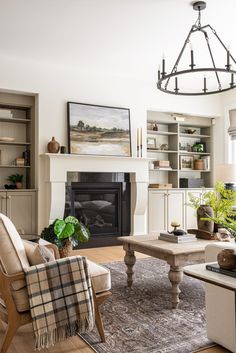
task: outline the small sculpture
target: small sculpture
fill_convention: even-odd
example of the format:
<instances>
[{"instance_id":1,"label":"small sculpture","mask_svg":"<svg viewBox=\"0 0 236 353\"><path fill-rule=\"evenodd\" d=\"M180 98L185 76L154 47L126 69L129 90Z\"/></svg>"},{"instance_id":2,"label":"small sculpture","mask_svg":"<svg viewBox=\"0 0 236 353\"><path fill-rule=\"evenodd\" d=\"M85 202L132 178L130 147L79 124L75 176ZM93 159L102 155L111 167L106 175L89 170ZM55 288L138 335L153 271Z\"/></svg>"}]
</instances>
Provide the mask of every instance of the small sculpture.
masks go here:
<instances>
[{"instance_id":1,"label":"small sculpture","mask_svg":"<svg viewBox=\"0 0 236 353\"><path fill-rule=\"evenodd\" d=\"M186 232L185 231L181 229L177 229L180 225L180 223L176 221L172 221L171 224L172 227L174 227L173 231L171 233L177 236L181 236L186 234Z\"/></svg>"},{"instance_id":2,"label":"small sculpture","mask_svg":"<svg viewBox=\"0 0 236 353\"><path fill-rule=\"evenodd\" d=\"M152 126L152 130L154 131L158 131L158 126L155 122Z\"/></svg>"},{"instance_id":3,"label":"small sculpture","mask_svg":"<svg viewBox=\"0 0 236 353\"><path fill-rule=\"evenodd\" d=\"M168 150L168 144L161 144L160 146L160 150Z\"/></svg>"}]
</instances>

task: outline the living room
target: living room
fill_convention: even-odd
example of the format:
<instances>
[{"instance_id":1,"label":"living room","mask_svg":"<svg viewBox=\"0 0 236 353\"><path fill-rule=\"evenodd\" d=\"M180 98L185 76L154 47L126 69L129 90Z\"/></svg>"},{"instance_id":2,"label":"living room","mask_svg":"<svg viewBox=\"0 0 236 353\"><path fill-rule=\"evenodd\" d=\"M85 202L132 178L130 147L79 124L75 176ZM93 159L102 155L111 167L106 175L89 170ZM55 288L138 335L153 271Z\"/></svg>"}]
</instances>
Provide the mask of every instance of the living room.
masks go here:
<instances>
[{"instance_id":1,"label":"living room","mask_svg":"<svg viewBox=\"0 0 236 353\"><path fill-rule=\"evenodd\" d=\"M110 271L112 284L109 290L112 294L101 306L106 343L101 343L96 329L85 338L73 337L44 350L51 352L79 352L180 353L198 351L212 353L236 351L235 316L227 320L228 308L213 316L216 323L214 328L208 317L215 309L209 303L211 289L206 290L208 298L205 303L205 287L189 269L188 276L183 275L183 268L191 263L205 261L205 246L213 241L198 239L198 248L175 252L176 244L170 243L160 251L145 238L148 234L154 240L161 231L172 231L172 226L186 230L197 228L196 210L189 206L191 193L202 200L207 192L212 192L217 181L233 183L232 168L219 180L219 166L229 167L229 163L236 163L234 137L235 105L234 74L236 50L232 27L236 6L233 0L228 0L225 6L218 0L207 0L206 7L200 1L194 10L192 2L185 0L152 0L120 1L116 0L30 1L3 0L0 5L1 48L0 127L0 212L10 218L23 238L37 237L57 219L63 219L67 216L76 216L87 226L92 234L88 242L79 244L72 254L85 256L96 264L101 263ZM113 233L111 234L109 218L104 220L99 213L92 226L88 224L88 213L81 218L75 210L88 200L84 187L90 185L90 195L100 195L97 205L105 207L107 213L115 207ZM226 86L217 82L222 72L206 69L214 67L206 39L202 35L202 42L186 39L193 24L198 27L209 23L213 28L209 41L215 63L221 67L226 77ZM33 351L33 331L30 324L19 328L8 349L8 353ZM109 128L118 136L119 153L109 145L109 137L98 144L94 139L94 132L110 134ZM179 54L184 61L190 82L181 81L181 74L176 74L174 66ZM235 311L232 285L225 284L223 300L228 297L230 312ZM171 94L165 93L166 75L172 73ZM77 141L73 140L75 132L80 136L90 134L90 142ZM199 80L190 74L193 70L200 78L199 95L193 92ZM126 148L122 148L123 139L118 135L127 131ZM1 321L0 344L6 327ZM223 294L217 290L213 293L219 301ZM220 37L222 50L215 49L219 41L215 33ZM225 331L234 332L234 337L227 339ZM16 187L16 175L23 185ZM182 96L184 83L188 94ZM73 126L75 110L77 128ZM180 55L184 43L186 52ZM100 235L106 227L108 233ZM223 249L229 247L220 242ZM86 124L79 127L80 120ZM157 277L153 277L152 267ZM158 89L157 82L163 87ZM199 67L206 68L198 72Z\"/></svg>"}]
</instances>

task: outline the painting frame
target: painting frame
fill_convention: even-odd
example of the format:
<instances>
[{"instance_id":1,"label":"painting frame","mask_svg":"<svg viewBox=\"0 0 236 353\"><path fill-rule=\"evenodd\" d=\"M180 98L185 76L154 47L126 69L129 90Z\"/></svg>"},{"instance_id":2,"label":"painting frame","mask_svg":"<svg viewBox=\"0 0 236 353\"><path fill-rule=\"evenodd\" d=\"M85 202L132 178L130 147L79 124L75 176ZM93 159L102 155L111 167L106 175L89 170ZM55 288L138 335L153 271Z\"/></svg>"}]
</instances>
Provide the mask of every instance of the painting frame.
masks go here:
<instances>
[{"instance_id":1,"label":"painting frame","mask_svg":"<svg viewBox=\"0 0 236 353\"><path fill-rule=\"evenodd\" d=\"M93 104L74 102L69 101L67 104L67 116L68 138L68 153L71 154L84 155L103 156L126 157L132 157L131 140L130 115L130 109L128 108L115 107ZM109 121L109 117L113 117L113 123L111 119ZM77 118L77 125L73 125ZM86 151L86 143L89 151ZM80 124L84 124L82 128ZM101 126L105 124L105 128ZM109 124L114 127L109 127ZM89 123L91 120L91 127ZM105 139L103 137L107 135Z\"/></svg>"},{"instance_id":2,"label":"painting frame","mask_svg":"<svg viewBox=\"0 0 236 353\"><path fill-rule=\"evenodd\" d=\"M193 164L194 158L193 156L185 155L181 155L180 158L180 170L182 171L186 171L193 170ZM187 166L188 165L190 166Z\"/></svg>"},{"instance_id":3,"label":"painting frame","mask_svg":"<svg viewBox=\"0 0 236 353\"><path fill-rule=\"evenodd\" d=\"M153 137L147 137L147 149L156 149L156 145L157 145L156 143L156 139Z\"/></svg>"}]
</instances>

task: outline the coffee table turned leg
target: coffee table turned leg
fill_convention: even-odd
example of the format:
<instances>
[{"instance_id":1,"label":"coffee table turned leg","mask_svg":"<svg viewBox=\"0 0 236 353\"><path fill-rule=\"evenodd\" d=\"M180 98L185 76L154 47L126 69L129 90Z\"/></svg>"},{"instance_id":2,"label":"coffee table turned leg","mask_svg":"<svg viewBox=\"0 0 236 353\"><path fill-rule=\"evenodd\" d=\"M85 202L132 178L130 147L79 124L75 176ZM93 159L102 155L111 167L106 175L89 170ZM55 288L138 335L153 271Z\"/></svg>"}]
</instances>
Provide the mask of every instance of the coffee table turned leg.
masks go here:
<instances>
[{"instance_id":1,"label":"coffee table turned leg","mask_svg":"<svg viewBox=\"0 0 236 353\"><path fill-rule=\"evenodd\" d=\"M131 287L133 282L133 276L134 270L133 272L133 267L136 261L136 256L135 258L134 251L132 250L125 249L126 253L124 257L124 261L127 267L126 274L127 272L127 283L128 287Z\"/></svg>"},{"instance_id":2,"label":"coffee table turned leg","mask_svg":"<svg viewBox=\"0 0 236 353\"><path fill-rule=\"evenodd\" d=\"M180 300L179 299L179 295L181 292L179 288L179 286L183 278L183 270L181 267L177 266L170 266L170 268L168 276L170 281L172 285L172 291L171 289L172 297L172 308L176 309L178 306Z\"/></svg>"}]
</instances>

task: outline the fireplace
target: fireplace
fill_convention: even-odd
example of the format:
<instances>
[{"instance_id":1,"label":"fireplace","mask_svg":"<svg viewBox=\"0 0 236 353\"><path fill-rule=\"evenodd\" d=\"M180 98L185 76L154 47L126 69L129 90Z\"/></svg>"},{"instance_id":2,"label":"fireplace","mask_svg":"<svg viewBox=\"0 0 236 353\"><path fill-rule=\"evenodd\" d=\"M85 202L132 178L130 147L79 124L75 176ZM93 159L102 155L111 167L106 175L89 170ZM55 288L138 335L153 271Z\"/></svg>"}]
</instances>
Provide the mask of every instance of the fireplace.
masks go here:
<instances>
[{"instance_id":1,"label":"fireplace","mask_svg":"<svg viewBox=\"0 0 236 353\"><path fill-rule=\"evenodd\" d=\"M130 235L130 189L129 174L125 173L68 173L68 181L66 187L66 195L65 212L64 216L73 215L86 225L89 229L92 236L89 242L84 244L80 244L80 248L115 245L120 243L117 239L118 236Z\"/></svg>"},{"instance_id":2,"label":"fireplace","mask_svg":"<svg viewBox=\"0 0 236 353\"><path fill-rule=\"evenodd\" d=\"M40 206L44 209L44 213L39 221L39 229L41 229L58 218L63 218L65 212L66 194L65 190L69 183L74 182L84 182L84 180L72 179L68 180L68 175L76 173L90 173L91 175L106 171L106 174L118 174L123 173L129 176L130 184L130 206L131 212L129 213L130 219L130 235L140 235L147 234L147 208L148 186L149 179L148 170L149 161L146 158L97 156L88 155L56 154L48 153L41 156L43 162L44 174L44 179L40 188L39 199ZM107 180L101 180L98 182L110 182ZM96 182L99 180L94 180L90 182ZM112 180L113 183L119 180Z\"/></svg>"}]
</instances>

